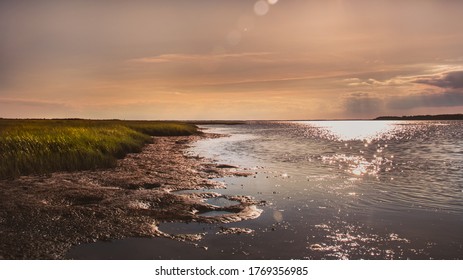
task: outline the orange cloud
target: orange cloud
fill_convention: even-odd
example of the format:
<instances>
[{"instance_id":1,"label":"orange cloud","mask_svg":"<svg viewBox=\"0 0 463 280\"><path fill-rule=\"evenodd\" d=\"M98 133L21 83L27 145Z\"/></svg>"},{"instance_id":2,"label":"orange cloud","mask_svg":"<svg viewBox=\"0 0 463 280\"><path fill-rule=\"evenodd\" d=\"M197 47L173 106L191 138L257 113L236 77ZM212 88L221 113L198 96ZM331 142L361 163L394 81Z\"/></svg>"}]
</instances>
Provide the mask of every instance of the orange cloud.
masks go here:
<instances>
[{"instance_id":1,"label":"orange cloud","mask_svg":"<svg viewBox=\"0 0 463 280\"><path fill-rule=\"evenodd\" d=\"M268 57L274 53L268 52L248 52L246 53L233 53L211 54L165 54L157 56L149 57L145 57L133 59L129 60L129 62L140 63L154 63L177 62L195 62L207 60L215 60L238 59L243 58L248 59L257 58Z\"/></svg>"}]
</instances>

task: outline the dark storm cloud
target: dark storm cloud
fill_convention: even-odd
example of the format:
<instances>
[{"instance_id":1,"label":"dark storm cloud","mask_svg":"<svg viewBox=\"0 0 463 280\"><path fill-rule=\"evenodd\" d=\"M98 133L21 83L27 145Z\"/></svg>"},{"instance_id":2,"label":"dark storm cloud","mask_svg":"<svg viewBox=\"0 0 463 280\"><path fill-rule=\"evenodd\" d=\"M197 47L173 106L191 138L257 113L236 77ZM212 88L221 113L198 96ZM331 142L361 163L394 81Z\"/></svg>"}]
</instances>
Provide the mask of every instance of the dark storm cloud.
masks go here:
<instances>
[{"instance_id":1,"label":"dark storm cloud","mask_svg":"<svg viewBox=\"0 0 463 280\"><path fill-rule=\"evenodd\" d=\"M463 90L454 90L454 91L430 93L425 93L405 96L383 97L383 98L371 95L367 93L357 93L349 95L344 101L344 112L353 116L364 116L375 115L392 110L407 110L421 108L433 108L454 107L463 106Z\"/></svg>"},{"instance_id":2,"label":"dark storm cloud","mask_svg":"<svg viewBox=\"0 0 463 280\"><path fill-rule=\"evenodd\" d=\"M414 81L416 83L431 85L443 88L452 89L459 89L463 88L463 71L455 71L453 72L449 72L439 76L427 78L420 78Z\"/></svg>"},{"instance_id":3,"label":"dark storm cloud","mask_svg":"<svg viewBox=\"0 0 463 280\"><path fill-rule=\"evenodd\" d=\"M458 91L452 91L441 93L429 93L417 95L397 97L388 101L387 107L393 109L408 109L424 107L450 107L463 106L463 90Z\"/></svg>"},{"instance_id":4,"label":"dark storm cloud","mask_svg":"<svg viewBox=\"0 0 463 280\"><path fill-rule=\"evenodd\" d=\"M344 106L346 113L353 115L369 115L374 114L382 110L383 104L383 100L377 97L371 96L367 93L355 93L346 98Z\"/></svg>"}]
</instances>

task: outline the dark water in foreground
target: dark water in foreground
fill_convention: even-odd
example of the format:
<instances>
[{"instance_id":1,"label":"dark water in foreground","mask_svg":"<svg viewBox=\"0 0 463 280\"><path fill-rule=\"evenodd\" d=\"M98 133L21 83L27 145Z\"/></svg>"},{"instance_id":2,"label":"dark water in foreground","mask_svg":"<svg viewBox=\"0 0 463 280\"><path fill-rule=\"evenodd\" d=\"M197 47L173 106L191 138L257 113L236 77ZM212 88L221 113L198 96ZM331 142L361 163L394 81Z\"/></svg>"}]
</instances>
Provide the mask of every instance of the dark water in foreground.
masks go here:
<instances>
[{"instance_id":1,"label":"dark water in foreground","mask_svg":"<svg viewBox=\"0 0 463 280\"><path fill-rule=\"evenodd\" d=\"M211 132L231 134L230 137L199 141L190 152L215 159L219 162L237 165L255 172L255 176L218 179L227 185L227 189L213 191L231 195L248 195L267 202L260 218L226 225L228 227L241 227L255 230L253 235L219 235L221 225L186 224L174 223L161 225L160 229L169 233L205 233L204 238L195 245L164 239L131 239L78 246L67 255L72 258L119 259L347 259L463 259L463 121L338 121L334 122L258 122L245 125L207 127ZM219 198L209 202L218 205L226 205L232 202ZM213 216L227 213L208 213Z\"/></svg>"}]
</instances>

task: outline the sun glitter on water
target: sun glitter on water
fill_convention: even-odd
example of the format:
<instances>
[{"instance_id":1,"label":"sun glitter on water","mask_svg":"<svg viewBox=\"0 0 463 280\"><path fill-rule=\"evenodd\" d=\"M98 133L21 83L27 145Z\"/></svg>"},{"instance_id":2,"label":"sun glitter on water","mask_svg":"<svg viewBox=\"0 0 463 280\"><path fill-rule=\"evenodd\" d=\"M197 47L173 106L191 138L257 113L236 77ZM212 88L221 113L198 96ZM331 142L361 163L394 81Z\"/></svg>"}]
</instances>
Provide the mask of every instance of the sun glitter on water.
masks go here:
<instances>
[{"instance_id":1,"label":"sun glitter on water","mask_svg":"<svg viewBox=\"0 0 463 280\"><path fill-rule=\"evenodd\" d=\"M341 141L357 140L366 141L365 145L371 144L372 139L379 138L392 132L395 128L394 123L395 125L396 121L344 121L341 122L337 121L319 121L315 122L311 121L306 121L302 122L297 122L299 123L308 125L322 129L330 135Z\"/></svg>"}]
</instances>

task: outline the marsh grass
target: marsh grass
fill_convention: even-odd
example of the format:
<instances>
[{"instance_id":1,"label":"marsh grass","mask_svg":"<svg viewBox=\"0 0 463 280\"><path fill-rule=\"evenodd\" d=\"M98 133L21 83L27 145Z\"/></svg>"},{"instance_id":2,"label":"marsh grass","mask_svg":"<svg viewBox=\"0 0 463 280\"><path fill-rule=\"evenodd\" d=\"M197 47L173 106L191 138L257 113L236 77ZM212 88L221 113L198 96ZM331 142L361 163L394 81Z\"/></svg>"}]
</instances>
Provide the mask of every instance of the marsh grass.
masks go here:
<instances>
[{"instance_id":1,"label":"marsh grass","mask_svg":"<svg viewBox=\"0 0 463 280\"><path fill-rule=\"evenodd\" d=\"M45 174L55 171L67 171L91 169L114 166L116 160L132 152L139 152L145 144L151 141L151 136L171 136L190 135L198 132L195 125L172 122L134 121L104 120L99 121L93 120L18 120L0 119L0 179L16 178L21 175L36 174Z\"/></svg>"}]
</instances>

